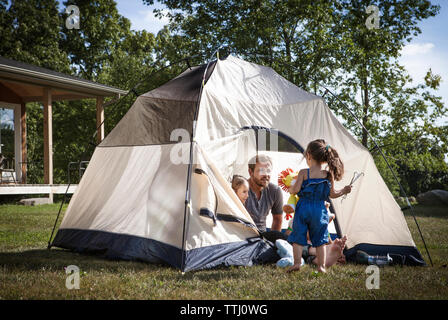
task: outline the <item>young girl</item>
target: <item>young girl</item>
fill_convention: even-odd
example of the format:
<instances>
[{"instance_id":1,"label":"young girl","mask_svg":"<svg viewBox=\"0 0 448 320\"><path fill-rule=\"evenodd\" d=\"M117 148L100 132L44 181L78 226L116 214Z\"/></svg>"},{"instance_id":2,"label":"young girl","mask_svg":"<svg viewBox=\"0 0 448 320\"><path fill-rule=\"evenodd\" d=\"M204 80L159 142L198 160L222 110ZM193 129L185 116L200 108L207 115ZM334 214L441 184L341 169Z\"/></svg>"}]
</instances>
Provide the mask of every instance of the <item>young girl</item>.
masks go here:
<instances>
[{"instance_id":1,"label":"young girl","mask_svg":"<svg viewBox=\"0 0 448 320\"><path fill-rule=\"evenodd\" d=\"M232 179L232 188L235 192L238 197L244 205L249 195L249 184L247 180L242 176L238 175L234 175Z\"/></svg>"},{"instance_id":2,"label":"young girl","mask_svg":"<svg viewBox=\"0 0 448 320\"><path fill-rule=\"evenodd\" d=\"M344 172L344 166L338 155L337 151L328 144L322 138L309 143L305 152L306 161L309 168L300 170L295 184L289 188L289 192L293 194L297 193L300 198L297 204L293 222L293 230L288 238L288 242L293 243L294 260L294 264L287 272L300 270L300 266L303 246L307 245L307 231L309 235L312 245L316 248L317 262L317 268L319 272L326 272L325 268L326 262L326 248L325 244L328 243L328 233L327 229L329 221L329 217L328 212L325 206L325 201L328 197L337 198L352 191L350 186L346 186L341 190L334 190L334 181L340 181ZM328 171L321 168L325 162L328 166Z\"/></svg>"}]
</instances>

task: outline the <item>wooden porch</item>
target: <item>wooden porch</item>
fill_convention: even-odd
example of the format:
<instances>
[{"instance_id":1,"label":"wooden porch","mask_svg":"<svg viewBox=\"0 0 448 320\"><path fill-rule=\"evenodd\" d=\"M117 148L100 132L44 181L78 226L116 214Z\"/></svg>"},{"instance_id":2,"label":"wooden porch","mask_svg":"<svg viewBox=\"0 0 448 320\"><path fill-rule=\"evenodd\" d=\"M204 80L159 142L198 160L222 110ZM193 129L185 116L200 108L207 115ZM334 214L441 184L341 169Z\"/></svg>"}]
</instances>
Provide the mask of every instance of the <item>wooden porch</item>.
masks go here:
<instances>
[{"instance_id":1,"label":"wooden porch","mask_svg":"<svg viewBox=\"0 0 448 320\"><path fill-rule=\"evenodd\" d=\"M67 190L68 185L64 185L62 184L58 185L38 184L2 184L0 187L0 195L20 195L43 194L49 195L58 194L65 194L67 191L67 194L73 194L76 189L78 185L73 183Z\"/></svg>"},{"instance_id":2,"label":"wooden porch","mask_svg":"<svg viewBox=\"0 0 448 320\"><path fill-rule=\"evenodd\" d=\"M14 168L0 168L1 179L0 184L0 195L25 194L49 194L51 199L53 194L65 193L67 185L53 185L53 128L52 123L53 101L89 99L96 99L97 143L101 142L104 138L104 109L103 105L105 97L113 97L118 98L127 93L127 91L97 83L32 65L0 57L0 108L14 109ZM44 142L44 185L27 185L27 145L26 122L26 104L30 102L40 102L43 106L43 116L44 128L43 132ZM76 185L72 185L68 193L72 193L76 189Z\"/></svg>"}]
</instances>

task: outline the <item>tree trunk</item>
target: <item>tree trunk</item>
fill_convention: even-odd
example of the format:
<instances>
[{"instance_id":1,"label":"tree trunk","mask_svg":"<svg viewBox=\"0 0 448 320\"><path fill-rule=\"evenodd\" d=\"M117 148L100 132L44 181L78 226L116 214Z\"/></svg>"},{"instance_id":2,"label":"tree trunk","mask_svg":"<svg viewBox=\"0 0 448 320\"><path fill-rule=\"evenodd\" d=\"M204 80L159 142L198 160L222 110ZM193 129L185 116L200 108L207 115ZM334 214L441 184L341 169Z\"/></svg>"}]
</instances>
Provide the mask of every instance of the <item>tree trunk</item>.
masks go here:
<instances>
[{"instance_id":1,"label":"tree trunk","mask_svg":"<svg viewBox=\"0 0 448 320\"><path fill-rule=\"evenodd\" d=\"M283 35L285 43L285 49L286 57L287 61L286 61L288 65L290 65L292 61L291 50L291 41L289 36L286 30L284 28L283 31ZM288 73L287 71L289 81L294 82L292 69L288 67Z\"/></svg>"}]
</instances>

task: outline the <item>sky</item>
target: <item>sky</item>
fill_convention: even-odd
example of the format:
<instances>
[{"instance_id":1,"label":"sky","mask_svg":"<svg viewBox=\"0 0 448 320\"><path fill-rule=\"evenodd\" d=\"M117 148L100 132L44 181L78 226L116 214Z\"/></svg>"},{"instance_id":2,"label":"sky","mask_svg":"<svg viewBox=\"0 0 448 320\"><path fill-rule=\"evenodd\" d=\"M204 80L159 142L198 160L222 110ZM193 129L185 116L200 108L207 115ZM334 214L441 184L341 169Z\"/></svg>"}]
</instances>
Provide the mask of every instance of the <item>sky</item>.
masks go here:
<instances>
[{"instance_id":1,"label":"sky","mask_svg":"<svg viewBox=\"0 0 448 320\"><path fill-rule=\"evenodd\" d=\"M166 18L160 19L156 17L153 12L154 9L164 9L164 6L155 1L155 4L150 6L143 4L143 0L116 0L117 4L117 9L121 15L127 18L131 21L131 29L138 30L145 30L151 32L155 34L162 29L164 25L168 23L168 19Z\"/></svg>"},{"instance_id":2,"label":"sky","mask_svg":"<svg viewBox=\"0 0 448 320\"><path fill-rule=\"evenodd\" d=\"M434 73L442 76L442 82L437 95L441 96L445 105L448 105L448 37L446 33L448 30L448 0L433 0L432 4L438 4L441 6L440 13L435 17L430 18L420 22L419 26L422 32L403 48L401 57L399 60L405 67L414 81L414 84L421 83L427 71L431 68ZM146 30L153 33L157 33L169 21L165 18L161 19L155 17L153 11L155 8L164 10L164 6L156 2L156 4L151 6L145 5L142 0L116 0L119 13L127 18L131 21L131 28L135 30ZM448 115L438 121L440 125L448 125ZM2 119L10 118L3 112Z\"/></svg>"},{"instance_id":3,"label":"sky","mask_svg":"<svg viewBox=\"0 0 448 320\"><path fill-rule=\"evenodd\" d=\"M436 95L441 96L446 107L448 104L448 38L447 34L448 24L448 1L444 0L432 1L431 3L441 5L440 13L435 17L430 18L420 22L419 26L422 32L419 36L415 37L410 43L406 45L402 51L402 55L399 61L407 70L415 82L422 83L426 72L431 68L434 73L442 76L442 83ZM437 124L443 124L448 125L448 114L439 120Z\"/></svg>"}]
</instances>

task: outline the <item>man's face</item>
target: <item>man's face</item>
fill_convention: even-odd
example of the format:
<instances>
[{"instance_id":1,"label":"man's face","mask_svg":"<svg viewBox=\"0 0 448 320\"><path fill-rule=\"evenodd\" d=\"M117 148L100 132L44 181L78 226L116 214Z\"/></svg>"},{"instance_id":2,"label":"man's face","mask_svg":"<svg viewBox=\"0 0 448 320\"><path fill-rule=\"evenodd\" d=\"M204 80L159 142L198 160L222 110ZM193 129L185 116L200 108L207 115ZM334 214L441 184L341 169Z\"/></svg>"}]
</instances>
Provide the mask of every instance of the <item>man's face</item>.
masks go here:
<instances>
[{"instance_id":1,"label":"man's face","mask_svg":"<svg viewBox=\"0 0 448 320\"><path fill-rule=\"evenodd\" d=\"M272 169L270 164L268 162L264 163L256 163L254 171L250 170L249 169L249 173L252 179L258 186L263 187L267 187L270 181L270 177Z\"/></svg>"}]
</instances>

